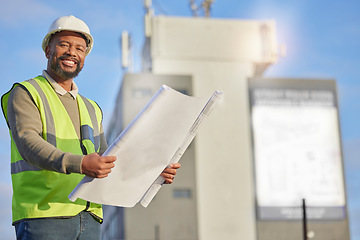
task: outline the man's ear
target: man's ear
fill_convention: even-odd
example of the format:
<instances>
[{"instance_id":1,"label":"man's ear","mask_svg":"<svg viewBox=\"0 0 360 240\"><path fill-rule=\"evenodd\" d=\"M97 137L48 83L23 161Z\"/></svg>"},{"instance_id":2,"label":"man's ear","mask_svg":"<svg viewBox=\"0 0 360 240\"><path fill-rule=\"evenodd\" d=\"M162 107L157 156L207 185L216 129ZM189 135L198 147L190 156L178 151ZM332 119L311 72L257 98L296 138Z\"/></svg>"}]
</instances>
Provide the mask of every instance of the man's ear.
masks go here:
<instances>
[{"instance_id":1,"label":"man's ear","mask_svg":"<svg viewBox=\"0 0 360 240\"><path fill-rule=\"evenodd\" d=\"M49 44L47 47L46 45L45 51L45 55L48 60L50 57L50 49Z\"/></svg>"}]
</instances>

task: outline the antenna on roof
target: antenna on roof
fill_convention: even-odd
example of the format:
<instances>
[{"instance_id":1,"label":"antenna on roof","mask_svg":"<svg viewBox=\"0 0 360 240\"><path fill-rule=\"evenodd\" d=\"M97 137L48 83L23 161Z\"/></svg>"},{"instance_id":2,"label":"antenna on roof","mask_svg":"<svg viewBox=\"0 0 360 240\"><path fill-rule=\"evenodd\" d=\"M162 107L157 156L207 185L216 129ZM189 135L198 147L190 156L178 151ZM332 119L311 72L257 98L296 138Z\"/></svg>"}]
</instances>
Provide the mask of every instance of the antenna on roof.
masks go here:
<instances>
[{"instance_id":1,"label":"antenna on roof","mask_svg":"<svg viewBox=\"0 0 360 240\"><path fill-rule=\"evenodd\" d=\"M214 1L215 0L204 0L200 5L196 3L196 0L190 0L190 7L192 11L194 17L197 17L199 15L198 12L203 11L205 17L210 17L211 10L211 6Z\"/></svg>"},{"instance_id":2,"label":"antenna on roof","mask_svg":"<svg viewBox=\"0 0 360 240\"><path fill-rule=\"evenodd\" d=\"M153 16L153 9L151 8L152 6L152 0L144 0L144 6L146 11L145 16L145 37L151 37L151 20Z\"/></svg>"},{"instance_id":3,"label":"antenna on roof","mask_svg":"<svg viewBox=\"0 0 360 240\"><path fill-rule=\"evenodd\" d=\"M121 49L122 69L123 67L124 71L128 71L132 72L133 63L132 58L132 41L131 36L127 31L123 31L121 35Z\"/></svg>"}]
</instances>

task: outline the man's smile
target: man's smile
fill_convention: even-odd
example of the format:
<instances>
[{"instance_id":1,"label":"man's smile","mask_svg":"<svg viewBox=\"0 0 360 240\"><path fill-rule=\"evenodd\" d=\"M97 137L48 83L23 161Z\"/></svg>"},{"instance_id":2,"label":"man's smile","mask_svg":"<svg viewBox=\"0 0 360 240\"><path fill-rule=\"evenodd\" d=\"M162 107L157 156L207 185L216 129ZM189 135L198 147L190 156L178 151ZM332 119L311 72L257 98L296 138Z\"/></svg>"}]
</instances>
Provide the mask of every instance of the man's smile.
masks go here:
<instances>
[{"instance_id":1,"label":"man's smile","mask_svg":"<svg viewBox=\"0 0 360 240\"><path fill-rule=\"evenodd\" d=\"M73 67L77 65L79 61L75 59L69 59L62 57L60 59L62 63L62 65L64 65L66 67Z\"/></svg>"}]
</instances>

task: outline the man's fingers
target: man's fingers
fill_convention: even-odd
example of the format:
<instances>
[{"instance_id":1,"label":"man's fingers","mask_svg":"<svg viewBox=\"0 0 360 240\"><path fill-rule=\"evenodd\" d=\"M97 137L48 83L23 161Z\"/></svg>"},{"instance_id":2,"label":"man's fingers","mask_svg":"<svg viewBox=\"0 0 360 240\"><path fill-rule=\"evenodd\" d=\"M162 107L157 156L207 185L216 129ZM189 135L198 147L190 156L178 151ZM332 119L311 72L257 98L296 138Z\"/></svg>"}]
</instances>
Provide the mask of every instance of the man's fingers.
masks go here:
<instances>
[{"instance_id":1,"label":"man's fingers","mask_svg":"<svg viewBox=\"0 0 360 240\"><path fill-rule=\"evenodd\" d=\"M104 178L108 176L108 174L104 174L100 175L96 175L96 178Z\"/></svg>"},{"instance_id":2,"label":"man's fingers","mask_svg":"<svg viewBox=\"0 0 360 240\"><path fill-rule=\"evenodd\" d=\"M111 174L111 169L109 168L105 168L107 169L103 169L92 172L93 177L92 175L92 177L97 178L103 178L108 176L109 174L110 172Z\"/></svg>"},{"instance_id":3,"label":"man's fingers","mask_svg":"<svg viewBox=\"0 0 360 240\"><path fill-rule=\"evenodd\" d=\"M164 173L164 172L160 175L165 179L174 179L175 177L175 175L174 174Z\"/></svg>"},{"instance_id":4,"label":"man's fingers","mask_svg":"<svg viewBox=\"0 0 360 240\"><path fill-rule=\"evenodd\" d=\"M100 157L104 159L102 160L106 163L111 163L115 161L116 161L116 156L104 156Z\"/></svg>"},{"instance_id":5,"label":"man's fingers","mask_svg":"<svg viewBox=\"0 0 360 240\"><path fill-rule=\"evenodd\" d=\"M161 176L162 176L165 181L166 184L171 184L174 180L175 176L177 172L176 168L177 169L181 167L181 164L179 163L173 163L175 164L171 164L166 168L163 171L160 175Z\"/></svg>"},{"instance_id":6,"label":"man's fingers","mask_svg":"<svg viewBox=\"0 0 360 240\"><path fill-rule=\"evenodd\" d=\"M175 175L173 174L171 174L163 172L159 175L165 180L165 184L170 184L174 181Z\"/></svg>"},{"instance_id":7,"label":"man's fingers","mask_svg":"<svg viewBox=\"0 0 360 240\"><path fill-rule=\"evenodd\" d=\"M115 166L114 162L106 162L101 165L101 169L110 169L114 167Z\"/></svg>"},{"instance_id":8,"label":"man's fingers","mask_svg":"<svg viewBox=\"0 0 360 240\"><path fill-rule=\"evenodd\" d=\"M177 172L177 170L175 169L169 168L165 168L163 171L163 173L175 175Z\"/></svg>"},{"instance_id":9,"label":"man's fingers","mask_svg":"<svg viewBox=\"0 0 360 240\"><path fill-rule=\"evenodd\" d=\"M173 169L177 169L181 167L181 164L179 163L172 163L174 164L170 164L169 168Z\"/></svg>"}]
</instances>

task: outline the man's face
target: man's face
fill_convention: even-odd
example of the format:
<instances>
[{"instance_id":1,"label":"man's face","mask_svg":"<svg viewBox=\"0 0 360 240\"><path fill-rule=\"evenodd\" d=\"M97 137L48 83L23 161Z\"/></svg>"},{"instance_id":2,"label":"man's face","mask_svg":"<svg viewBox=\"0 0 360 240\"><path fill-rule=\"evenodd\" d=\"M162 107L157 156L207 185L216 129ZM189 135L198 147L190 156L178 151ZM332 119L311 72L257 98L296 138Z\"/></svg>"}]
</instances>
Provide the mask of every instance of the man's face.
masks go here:
<instances>
[{"instance_id":1,"label":"man's face","mask_svg":"<svg viewBox=\"0 0 360 240\"><path fill-rule=\"evenodd\" d=\"M77 33L69 31L62 31L55 34L51 39L47 48L45 52L49 62L49 66L54 73L64 80L75 78L79 73L83 67L85 59L86 53L86 40Z\"/></svg>"}]
</instances>

